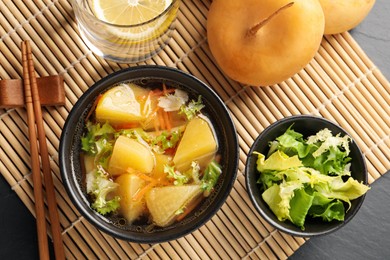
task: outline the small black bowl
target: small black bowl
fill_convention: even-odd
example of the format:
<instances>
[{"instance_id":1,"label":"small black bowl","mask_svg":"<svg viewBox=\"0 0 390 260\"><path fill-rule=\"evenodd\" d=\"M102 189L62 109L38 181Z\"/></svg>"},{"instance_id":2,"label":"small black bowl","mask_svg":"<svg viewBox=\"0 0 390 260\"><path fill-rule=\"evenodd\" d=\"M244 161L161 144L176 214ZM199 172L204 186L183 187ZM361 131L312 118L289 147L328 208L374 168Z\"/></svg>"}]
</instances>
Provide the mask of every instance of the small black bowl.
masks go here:
<instances>
[{"instance_id":1,"label":"small black bowl","mask_svg":"<svg viewBox=\"0 0 390 260\"><path fill-rule=\"evenodd\" d=\"M239 156L238 140L235 127L228 111L223 102L214 91L205 84L193 76L176 69L159 66L139 66L126 69L113 73L97 82L84 93L73 107L64 125L60 141L59 156L61 174L63 183L71 200L82 215L97 228L115 237L132 242L143 243L159 243L179 238L197 229L207 222L219 209L225 201L231 191L237 175ZM97 97L114 85L123 81L136 83L141 86L148 86L158 83L164 82L169 86L180 88L188 92L190 96L197 97L201 95L205 108L201 111L207 115L214 125L219 145L220 162L223 171L213 192L190 214L181 221L167 227L162 228L139 225L119 225L109 218L101 215L92 210L82 183L83 178L80 159L81 147L80 139L85 129L85 120Z\"/></svg>"},{"instance_id":2,"label":"small black bowl","mask_svg":"<svg viewBox=\"0 0 390 260\"><path fill-rule=\"evenodd\" d=\"M269 142L274 140L281 135L292 125L295 131L301 133L305 137L312 135L325 128L331 130L333 135L340 133L342 136L349 135L344 129L332 122L326 119L320 117L308 115L299 115L287 117L277 121L266 128L257 138L253 144L249 152L246 164L245 175L247 191L255 208L264 219L274 227L279 230L291 235L303 237L309 237L327 234L340 228L349 222L357 213L363 202L365 195L351 201L351 208L346 212L344 221L336 221L326 222L319 218L307 218L305 222L305 231L286 220L283 222L278 219L262 198L260 186L257 182L260 175L256 168L257 156L254 152L258 152L263 154L267 154L269 150ZM367 169L364 156L354 140L350 143L351 171L351 176L360 182L367 184Z\"/></svg>"}]
</instances>

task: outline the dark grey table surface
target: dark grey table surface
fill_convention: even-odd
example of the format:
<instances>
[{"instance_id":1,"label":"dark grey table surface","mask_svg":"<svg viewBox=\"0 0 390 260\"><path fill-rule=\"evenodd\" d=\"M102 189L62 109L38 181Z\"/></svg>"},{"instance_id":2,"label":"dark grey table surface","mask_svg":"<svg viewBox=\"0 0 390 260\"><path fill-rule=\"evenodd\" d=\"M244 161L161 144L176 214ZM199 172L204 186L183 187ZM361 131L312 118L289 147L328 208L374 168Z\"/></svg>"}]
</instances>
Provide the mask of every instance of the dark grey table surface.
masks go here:
<instances>
[{"instance_id":1,"label":"dark grey table surface","mask_svg":"<svg viewBox=\"0 0 390 260\"><path fill-rule=\"evenodd\" d=\"M354 219L341 229L327 236L312 238L293 254L289 259L352 259L356 260L363 259L390 259L390 212L390 171L376 181L367 195L362 207ZM0 259L38 259L38 252L35 219L7 183L2 175L0 175ZM352 36L356 40L376 66L380 69L387 79L390 79L390 0L377 0L373 9L367 18L351 32Z\"/></svg>"}]
</instances>

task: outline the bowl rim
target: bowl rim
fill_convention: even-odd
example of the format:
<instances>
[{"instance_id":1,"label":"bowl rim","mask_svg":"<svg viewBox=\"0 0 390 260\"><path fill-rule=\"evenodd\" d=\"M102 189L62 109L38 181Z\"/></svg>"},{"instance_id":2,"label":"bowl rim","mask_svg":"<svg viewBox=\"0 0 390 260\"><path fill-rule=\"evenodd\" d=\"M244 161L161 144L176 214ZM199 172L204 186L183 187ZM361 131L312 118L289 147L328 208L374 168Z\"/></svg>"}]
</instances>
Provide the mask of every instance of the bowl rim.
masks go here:
<instances>
[{"instance_id":1,"label":"bowl rim","mask_svg":"<svg viewBox=\"0 0 390 260\"><path fill-rule=\"evenodd\" d=\"M329 124L343 132L351 138L353 143L355 143L359 155L361 155L361 162L363 165L363 183L368 185L368 174L366 161L360 148L350 134L343 127L332 121L323 117L309 114L301 114L299 115L291 115L278 120L272 123L263 130L256 138L250 148L245 165L245 181L248 195L256 211L273 227L287 234L300 237L311 237L329 234L339 229L347 224L356 214L359 210L365 198L366 193L359 197L359 201L356 205L354 211L349 216L349 217L332 228L316 232L312 232L292 230L282 225L283 222L278 220L274 221L260 206L255 199L254 190L258 189L258 185L251 185L250 174L251 170L249 165L252 159L253 152L256 150L257 146L261 139L268 135L270 131L282 124L290 122L292 123L298 119L304 119L320 121Z\"/></svg>"},{"instance_id":2,"label":"bowl rim","mask_svg":"<svg viewBox=\"0 0 390 260\"><path fill-rule=\"evenodd\" d=\"M60 138L59 151L59 166L63 184L70 199L82 216L83 216L98 229L114 237L131 242L142 243L158 243L165 242L182 237L196 230L209 221L217 212L225 202L233 187L237 176L239 161L239 146L238 137L235 125L230 113L225 104L216 92L201 80L190 74L175 68L168 67L157 65L140 65L132 67L126 68L110 74L96 82L80 96L66 118ZM178 80L174 82L186 88L191 88L192 84L195 84L211 95L214 101L223 112L225 114L227 123L226 129L234 135L229 135L229 142L234 150L229 152L229 157L231 162L227 163L228 178L225 179L221 188L221 192L216 194L217 198L212 201L212 206L207 208L207 214L202 214L187 227L183 224L179 232L172 232L172 229L152 234L138 233L117 228L103 219L100 215L89 207L88 201L82 193L81 188L77 183L76 177L68 168L64 163L69 161L71 157L66 151L70 151L73 141L74 134L66 130L70 129L74 132L74 123L78 121L78 117L87 109L90 94L94 97L114 84L126 81L124 80L116 80L125 74L130 75L128 81L144 78L145 73L152 77L174 81L173 75L183 77L188 79L190 83L182 83ZM171 77L160 76L153 76L156 71L165 75L171 75ZM142 76L133 76L140 72Z\"/></svg>"}]
</instances>

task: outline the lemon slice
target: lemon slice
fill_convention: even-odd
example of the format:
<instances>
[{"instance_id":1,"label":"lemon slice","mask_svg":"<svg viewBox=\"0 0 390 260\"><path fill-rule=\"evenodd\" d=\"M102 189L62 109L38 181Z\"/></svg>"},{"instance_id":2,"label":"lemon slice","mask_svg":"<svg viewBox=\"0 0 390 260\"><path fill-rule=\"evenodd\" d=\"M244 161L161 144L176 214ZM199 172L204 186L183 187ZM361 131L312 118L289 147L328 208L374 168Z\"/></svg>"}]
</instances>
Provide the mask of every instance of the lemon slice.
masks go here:
<instances>
[{"instance_id":1,"label":"lemon slice","mask_svg":"<svg viewBox=\"0 0 390 260\"><path fill-rule=\"evenodd\" d=\"M146 38L153 36L166 19L167 18L152 20L159 16L172 2L172 0L93 0L92 7L95 16L99 19L107 23L117 26L112 30L118 37L128 39L137 39L137 40Z\"/></svg>"},{"instance_id":2,"label":"lemon slice","mask_svg":"<svg viewBox=\"0 0 390 260\"><path fill-rule=\"evenodd\" d=\"M133 25L143 23L152 19L156 17L164 11L168 7L172 0L106 0L94 0L93 5L93 9L97 18L111 24L120 25Z\"/></svg>"}]
</instances>

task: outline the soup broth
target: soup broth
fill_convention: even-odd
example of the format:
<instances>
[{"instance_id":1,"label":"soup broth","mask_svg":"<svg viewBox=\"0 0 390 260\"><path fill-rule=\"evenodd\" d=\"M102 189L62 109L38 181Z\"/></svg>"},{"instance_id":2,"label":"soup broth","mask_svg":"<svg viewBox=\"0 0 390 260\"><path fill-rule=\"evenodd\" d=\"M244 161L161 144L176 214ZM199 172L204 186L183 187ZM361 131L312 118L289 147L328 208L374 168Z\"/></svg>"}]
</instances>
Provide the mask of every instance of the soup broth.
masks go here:
<instances>
[{"instance_id":1,"label":"soup broth","mask_svg":"<svg viewBox=\"0 0 390 260\"><path fill-rule=\"evenodd\" d=\"M132 224L165 227L182 220L200 204L204 199L212 194L222 170L218 160L218 140L212 122L203 111L204 106L201 96L194 96L177 87L155 82L146 86L129 82L125 82L114 86L99 96L87 118L85 133L82 138L82 154L84 163L85 185L91 207L100 214L122 220L117 224L125 225Z\"/></svg>"}]
</instances>

